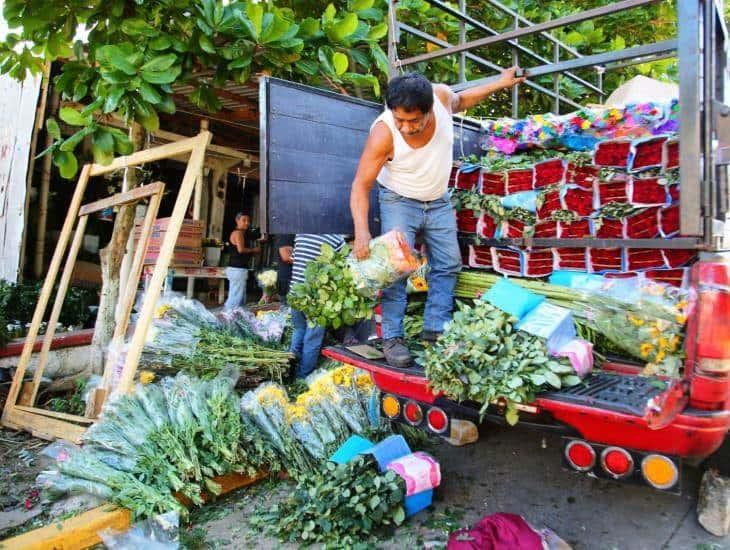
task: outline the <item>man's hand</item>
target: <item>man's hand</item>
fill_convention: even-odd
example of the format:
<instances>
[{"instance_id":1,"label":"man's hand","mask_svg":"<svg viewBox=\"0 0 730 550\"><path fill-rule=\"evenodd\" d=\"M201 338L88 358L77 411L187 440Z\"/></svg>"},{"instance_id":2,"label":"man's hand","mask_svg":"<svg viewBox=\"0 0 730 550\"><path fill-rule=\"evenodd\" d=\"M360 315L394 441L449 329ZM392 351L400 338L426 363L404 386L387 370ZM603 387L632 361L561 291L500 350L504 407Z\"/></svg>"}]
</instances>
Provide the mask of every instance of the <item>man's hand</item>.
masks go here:
<instances>
[{"instance_id":1,"label":"man's hand","mask_svg":"<svg viewBox=\"0 0 730 550\"><path fill-rule=\"evenodd\" d=\"M362 232L356 233L353 245L353 252L355 256L358 260L363 260L369 258L369 245L371 238L370 232Z\"/></svg>"},{"instance_id":2,"label":"man's hand","mask_svg":"<svg viewBox=\"0 0 730 550\"><path fill-rule=\"evenodd\" d=\"M510 88L524 81L526 77L525 76L517 77L516 74L518 70L522 70L519 67L515 66L504 70L501 74L500 78L498 82L501 88Z\"/></svg>"}]
</instances>

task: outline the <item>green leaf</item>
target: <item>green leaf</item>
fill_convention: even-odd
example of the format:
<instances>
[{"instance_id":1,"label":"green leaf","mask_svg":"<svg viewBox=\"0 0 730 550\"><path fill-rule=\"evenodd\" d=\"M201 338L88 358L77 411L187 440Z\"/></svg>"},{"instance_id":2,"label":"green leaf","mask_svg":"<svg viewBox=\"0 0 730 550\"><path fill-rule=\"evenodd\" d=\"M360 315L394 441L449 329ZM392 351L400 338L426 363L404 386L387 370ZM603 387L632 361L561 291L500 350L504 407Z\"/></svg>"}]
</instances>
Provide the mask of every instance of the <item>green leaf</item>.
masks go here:
<instances>
[{"instance_id":1,"label":"green leaf","mask_svg":"<svg viewBox=\"0 0 730 550\"><path fill-rule=\"evenodd\" d=\"M364 75L356 73L347 73L343 75L344 79L353 83L359 86L367 86L372 87L374 93L378 98L380 95L380 84L378 80L375 76L368 74L369 75Z\"/></svg>"},{"instance_id":2,"label":"green leaf","mask_svg":"<svg viewBox=\"0 0 730 550\"><path fill-rule=\"evenodd\" d=\"M585 41L583 35L579 32L575 31L571 31L566 35L564 39L565 43L571 46L577 46L582 45Z\"/></svg>"},{"instance_id":3,"label":"green leaf","mask_svg":"<svg viewBox=\"0 0 730 550\"><path fill-rule=\"evenodd\" d=\"M106 165L110 164L114 157L115 141L113 135L108 131L106 129L100 128L92 135L92 151L94 158L94 162L99 164Z\"/></svg>"},{"instance_id":4,"label":"green leaf","mask_svg":"<svg viewBox=\"0 0 730 550\"><path fill-rule=\"evenodd\" d=\"M112 132L113 137L114 141L115 152L120 155L127 155L131 154L134 150L134 145L127 135L119 131L117 132Z\"/></svg>"},{"instance_id":5,"label":"green leaf","mask_svg":"<svg viewBox=\"0 0 730 550\"><path fill-rule=\"evenodd\" d=\"M229 70L239 69L247 67L251 65L252 60L252 56L243 56L238 58L231 61L227 66Z\"/></svg>"},{"instance_id":6,"label":"green leaf","mask_svg":"<svg viewBox=\"0 0 730 550\"><path fill-rule=\"evenodd\" d=\"M393 521L394 521L396 525L401 525L405 519L405 512L402 506L399 505L393 514Z\"/></svg>"},{"instance_id":7,"label":"green leaf","mask_svg":"<svg viewBox=\"0 0 730 550\"><path fill-rule=\"evenodd\" d=\"M581 383L581 379L578 376L574 375L570 375L562 377L561 382L562 382L562 386L569 387L574 386Z\"/></svg>"},{"instance_id":8,"label":"green leaf","mask_svg":"<svg viewBox=\"0 0 730 550\"><path fill-rule=\"evenodd\" d=\"M508 424L514 426L519 420L519 414L517 410L513 408L508 408L505 413L505 419Z\"/></svg>"},{"instance_id":9,"label":"green leaf","mask_svg":"<svg viewBox=\"0 0 730 550\"><path fill-rule=\"evenodd\" d=\"M377 8L368 8L370 9L361 10L357 11L357 14L360 19L378 22L383 20L384 14L382 10Z\"/></svg>"},{"instance_id":10,"label":"green leaf","mask_svg":"<svg viewBox=\"0 0 730 550\"><path fill-rule=\"evenodd\" d=\"M561 389L561 381L559 376L552 372L547 370L543 373L547 383L554 387L556 389Z\"/></svg>"},{"instance_id":11,"label":"green leaf","mask_svg":"<svg viewBox=\"0 0 730 550\"><path fill-rule=\"evenodd\" d=\"M349 65L349 61L346 55L340 52L336 52L333 54L332 63L334 68L337 75L341 75L345 73Z\"/></svg>"},{"instance_id":12,"label":"green leaf","mask_svg":"<svg viewBox=\"0 0 730 550\"><path fill-rule=\"evenodd\" d=\"M523 381L521 377L517 376L514 376L508 380L507 385L509 388L514 389L521 387L523 385Z\"/></svg>"},{"instance_id":13,"label":"green leaf","mask_svg":"<svg viewBox=\"0 0 730 550\"><path fill-rule=\"evenodd\" d=\"M79 143L88 135L94 130L94 126L86 126L69 137L61 143L59 147L60 151L70 152L74 150Z\"/></svg>"},{"instance_id":14,"label":"green leaf","mask_svg":"<svg viewBox=\"0 0 730 550\"><path fill-rule=\"evenodd\" d=\"M58 167L61 176L65 179L71 179L76 175L78 168L78 161L73 153L66 151L57 151L53 156L53 164Z\"/></svg>"},{"instance_id":15,"label":"green leaf","mask_svg":"<svg viewBox=\"0 0 730 550\"><path fill-rule=\"evenodd\" d=\"M314 36L320 32L320 22L318 19L310 18L306 18L300 23L299 28L299 35L304 38L308 38Z\"/></svg>"},{"instance_id":16,"label":"green leaf","mask_svg":"<svg viewBox=\"0 0 730 550\"><path fill-rule=\"evenodd\" d=\"M142 35L148 37L155 37L160 33L144 20L140 18L131 18L122 20L121 28L124 33L130 36L137 36Z\"/></svg>"},{"instance_id":17,"label":"green leaf","mask_svg":"<svg viewBox=\"0 0 730 550\"><path fill-rule=\"evenodd\" d=\"M359 23L359 19L355 13L348 13L341 20L333 24L329 34L335 40L339 42L351 35L357 30Z\"/></svg>"},{"instance_id":18,"label":"green leaf","mask_svg":"<svg viewBox=\"0 0 730 550\"><path fill-rule=\"evenodd\" d=\"M318 57L320 64L322 70L327 74L331 76L336 76L335 70L330 60L330 57L327 52L331 52L331 48L324 46L319 48L318 53Z\"/></svg>"},{"instance_id":19,"label":"green leaf","mask_svg":"<svg viewBox=\"0 0 730 550\"><path fill-rule=\"evenodd\" d=\"M388 31L388 24L384 22L372 27L366 38L369 40L373 40L377 41L386 36Z\"/></svg>"},{"instance_id":20,"label":"green leaf","mask_svg":"<svg viewBox=\"0 0 730 550\"><path fill-rule=\"evenodd\" d=\"M129 76L136 75L137 71L136 67L121 50L119 46L113 45L107 45L97 50L97 57L101 63L105 63L113 70L118 70Z\"/></svg>"},{"instance_id":21,"label":"green leaf","mask_svg":"<svg viewBox=\"0 0 730 550\"><path fill-rule=\"evenodd\" d=\"M322 20L323 24L333 23L336 13L336 9L334 5L330 3L325 10L322 16Z\"/></svg>"},{"instance_id":22,"label":"green leaf","mask_svg":"<svg viewBox=\"0 0 730 550\"><path fill-rule=\"evenodd\" d=\"M374 0L351 0L348 3L348 9L355 12L372 8L373 4L374 4Z\"/></svg>"},{"instance_id":23,"label":"green leaf","mask_svg":"<svg viewBox=\"0 0 730 550\"><path fill-rule=\"evenodd\" d=\"M170 38L164 35L161 35L149 42L149 48L155 51L160 51L168 49L172 44L172 42Z\"/></svg>"},{"instance_id":24,"label":"green leaf","mask_svg":"<svg viewBox=\"0 0 730 550\"><path fill-rule=\"evenodd\" d=\"M265 15L263 25L263 29L260 38L261 43L266 44L282 39L282 40L293 37L298 31L298 26L287 20L277 11Z\"/></svg>"},{"instance_id":25,"label":"green leaf","mask_svg":"<svg viewBox=\"0 0 730 550\"><path fill-rule=\"evenodd\" d=\"M55 118L51 117L46 120L46 129L49 135L55 140L61 139L61 133L60 128Z\"/></svg>"},{"instance_id":26,"label":"green leaf","mask_svg":"<svg viewBox=\"0 0 730 550\"><path fill-rule=\"evenodd\" d=\"M156 57L145 63L141 68L142 71L150 71L157 72L164 71L170 68L177 60L177 56L172 53Z\"/></svg>"},{"instance_id":27,"label":"green leaf","mask_svg":"<svg viewBox=\"0 0 730 550\"><path fill-rule=\"evenodd\" d=\"M142 71L141 76L144 80L152 84L168 84L173 82L177 79L181 72L181 66L174 66L169 69L161 72L147 71Z\"/></svg>"},{"instance_id":28,"label":"green leaf","mask_svg":"<svg viewBox=\"0 0 730 550\"><path fill-rule=\"evenodd\" d=\"M254 3L250 1L247 2L246 11L249 22L250 21L255 32L254 38L257 39L261 34L262 30L262 26L264 11L263 5L259 3Z\"/></svg>"},{"instance_id":29,"label":"green leaf","mask_svg":"<svg viewBox=\"0 0 730 550\"><path fill-rule=\"evenodd\" d=\"M206 34L201 34L199 37L198 42L202 50L208 53L212 54L216 54L216 49L214 44L210 38Z\"/></svg>"},{"instance_id":30,"label":"green leaf","mask_svg":"<svg viewBox=\"0 0 730 550\"><path fill-rule=\"evenodd\" d=\"M137 108L135 111L135 120L138 122L149 132L155 131L159 129L159 119L155 109L147 109L146 112L140 108L141 104L137 102Z\"/></svg>"},{"instance_id":31,"label":"green leaf","mask_svg":"<svg viewBox=\"0 0 730 550\"><path fill-rule=\"evenodd\" d=\"M139 88L139 92L142 98L146 101L152 104L157 104L162 101L162 97L155 87L150 84L146 82L142 82Z\"/></svg>"},{"instance_id":32,"label":"green leaf","mask_svg":"<svg viewBox=\"0 0 730 550\"><path fill-rule=\"evenodd\" d=\"M370 50L371 54L375 60L376 64L378 68L382 73L387 75L389 72L389 62L387 56L380 46L376 43L370 43Z\"/></svg>"},{"instance_id":33,"label":"green leaf","mask_svg":"<svg viewBox=\"0 0 730 550\"><path fill-rule=\"evenodd\" d=\"M119 104L120 100L125 93L125 89L117 86L113 86L110 90L104 103L103 110L104 113L108 113L112 112L116 110Z\"/></svg>"},{"instance_id":34,"label":"green leaf","mask_svg":"<svg viewBox=\"0 0 730 550\"><path fill-rule=\"evenodd\" d=\"M84 126L88 125L91 121L91 117L87 117L83 116L80 112L70 107L61 107L59 114L60 119L67 124L74 126Z\"/></svg>"}]
</instances>

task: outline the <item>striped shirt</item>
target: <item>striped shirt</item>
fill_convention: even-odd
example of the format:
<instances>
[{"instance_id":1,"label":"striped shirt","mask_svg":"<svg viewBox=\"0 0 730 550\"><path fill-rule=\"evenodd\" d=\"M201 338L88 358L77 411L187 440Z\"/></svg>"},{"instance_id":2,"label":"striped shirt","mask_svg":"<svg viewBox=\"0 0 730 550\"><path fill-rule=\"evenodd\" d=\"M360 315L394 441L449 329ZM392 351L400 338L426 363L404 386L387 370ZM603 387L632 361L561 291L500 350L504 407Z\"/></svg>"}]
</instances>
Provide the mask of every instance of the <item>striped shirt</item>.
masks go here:
<instances>
[{"instance_id":1,"label":"striped shirt","mask_svg":"<svg viewBox=\"0 0 730 550\"><path fill-rule=\"evenodd\" d=\"M296 234L293 255L293 260L291 284L301 283L305 281L304 271L308 263L318 258L321 254L323 244L327 244L337 251L341 250L346 245L341 235L333 234Z\"/></svg>"}]
</instances>

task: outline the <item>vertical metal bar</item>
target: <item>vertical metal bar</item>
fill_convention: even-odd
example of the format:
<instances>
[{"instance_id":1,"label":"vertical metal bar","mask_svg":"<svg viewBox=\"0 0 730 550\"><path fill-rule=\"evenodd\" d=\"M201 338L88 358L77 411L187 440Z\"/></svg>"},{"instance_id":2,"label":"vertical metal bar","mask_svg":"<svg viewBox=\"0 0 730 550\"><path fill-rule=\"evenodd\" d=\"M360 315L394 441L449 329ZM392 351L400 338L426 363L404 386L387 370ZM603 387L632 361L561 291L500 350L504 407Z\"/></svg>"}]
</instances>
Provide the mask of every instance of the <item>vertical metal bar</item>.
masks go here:
<instances>
[{"instance_id":1,"label":"vertical metal bar","mask_svg":"<svg viewBox=\"0 0 730 550\"><path fill-rule=\"evenodd\" d=\"M560 74L556 73L553 76L553 91L555 95L553 103L553 114L560 114ZM560 46L557 41L553 43L553 61L557 64L560 60Z\"/></svg>"},{"instance_id":2,"label":"vertical metal bar","mask_svg":"<svg viewBox=\"0 0 730 550\"><path fill-rule=\"evenodd\" d=\"M461 52L459 59L459 82L461 83L466 82L466 52ZM464 21L460 19L459 26L459 45L460 45L466 42L466 25ZM463 15L466 15L466 0L459 0L459 9Z\"/></svg>"},{"instance_id":3,"label":"vertical metal bar","mask_svg":"<svg viewBox=\"0 0 730 550\"><path fill-rule=\"evenodd\" d=\"M398 74L397 59L398 33L397 24L397 0L388 0L388 47L387 52L389 64L389 78L392 78Z\"/></svg>"},{"instance_id":4,"label":"vertical metal bar","mask_svg":"<svg viewBox=\"0 0 730 550\"><path fill-rule=\"evenodd\" d=\"M519 86L515 85L512 89L512 118L519 118ZM517 49L513 47L512 50L512 66L519 66L519 58ZM519 27L519 18L515 15L514 22L514 27L516 31ZM518 40L515 40L515 43L518 43Z\"/></svg>"},{"instance_id":5,"label":"vertical metal bar","mask_svg":"<svg viewBox=\"0 0 730 550\"><path fill-rule=\"evenodd\" d=\"M703 90L702 94L703 112L703 180L702 199L704 219L704 240L707 245L711 244L713 239L712 235L715 216L713 152L712 143L713 136L714 94L714 38L716 27L715 6L713 0L703 0L703 22L702 26L703 48Z\"/></svg>"},{"instance_id":6,"label":"vertical metal bar","mask_svg":"<svg viewBox=\"0 0 730 550\"><path fill-rule=\"evenodd\" d=\"M680 177L682 192L680 203L680 233L686 236L703 236L700 202L701 198L700 145L700 113L701 109L700 96L701 69L700 30L700 1L678 1L678 31L679 85L680 129Z\"/></svg>"},{"instance_id":7,"label":"vertical metal bar","mask_svg":"<svg viewBox=\"0 0 730 550\"><path fill-rule=\"evenodd\" d=\"M603 75L605 71L604 67L597 67L597 86L602 90L599 94L599 103L603 104L605 100L605 95L603 92Z\"/></svg>"}]
</instances>

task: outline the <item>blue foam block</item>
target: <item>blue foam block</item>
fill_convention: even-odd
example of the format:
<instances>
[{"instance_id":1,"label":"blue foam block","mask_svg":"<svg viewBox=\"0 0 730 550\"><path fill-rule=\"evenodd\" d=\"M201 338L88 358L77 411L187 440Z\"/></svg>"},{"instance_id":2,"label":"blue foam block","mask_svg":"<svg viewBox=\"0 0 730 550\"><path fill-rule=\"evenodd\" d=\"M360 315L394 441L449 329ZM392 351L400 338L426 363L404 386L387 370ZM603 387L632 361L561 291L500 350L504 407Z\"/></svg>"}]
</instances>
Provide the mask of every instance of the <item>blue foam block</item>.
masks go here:
<instances>
[{"instance_id":1,"label":"blue foam block","mask_svg":"<svg viewBox=\"0 0 730 550\"><path fill-rule=\"evenodd\" d=\"M394 460L406 455L411 454L411 450L402 435L392 435L382 441L365 452L373 455L377 461L380 471L384 472L388 464Z\"/></svg>"},{"instance_id":2,"label":"blue foam block","mask_svg":"<svg viewBox=\"0 0 730 550\"><path fill-rule=\"evenodd\" d=\"M347 439L335 453L331 456L329 460L337 464L344 464L348 462L357 455L372 448L374 444L370 441L357 435L353 435Z\"/></svg>"},{"instance_id":3,"label":"blue foam block","mask_svg":"<svg viewBox=\"0 0 730 550\"><path fill-rule=\"evenodd\" d=\"M536 307L545 300L544 296L539 295L511 282L507 278L502 278L495 283L481 298L494 306L519 319Z\"/></svg>"},{"instance_id":4,"label":"blue foam block","mask_svg":"<svg viewBox=\"0 0 730 550\"><path fill-rule=\"evenodd\" d=\"M415 514L431 505L433 496L433 488L407 497L406 496L404 504L406 516L409 517Z\"/></svg>"}]
</instances>

